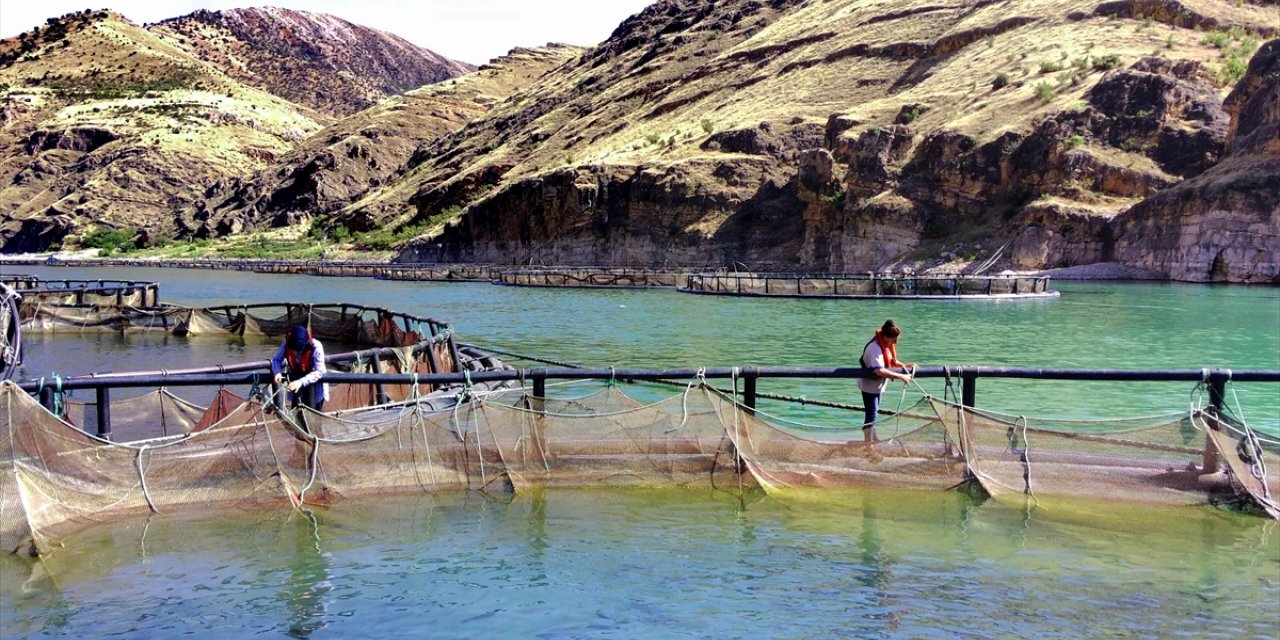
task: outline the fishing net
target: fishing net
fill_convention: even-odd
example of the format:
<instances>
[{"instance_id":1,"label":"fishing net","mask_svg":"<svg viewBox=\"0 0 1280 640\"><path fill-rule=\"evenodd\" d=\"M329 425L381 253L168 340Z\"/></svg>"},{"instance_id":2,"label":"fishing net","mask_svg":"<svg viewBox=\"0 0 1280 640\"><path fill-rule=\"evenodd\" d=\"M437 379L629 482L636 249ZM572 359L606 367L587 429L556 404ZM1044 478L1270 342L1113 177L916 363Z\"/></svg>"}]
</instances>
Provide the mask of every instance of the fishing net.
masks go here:
<instances>
[{"instance_id":1,"label":"fishing net","mask_svg":"<svg viewBox=\"0 0 1280 640\"><path fill-rule=\"evenodd\" d=\"M0 384L0 461L6 469L0 480L0 547L9 552L25 547L32 553L49 551L60 538L94 522L133 513L198 508L215 505L288 505L292 494L276 448L295 440L287 427L255 403L245 403L215 425L183 437L123 444L102 441L58 419L10 382Z\"/></svg>"},{"instance_id":2,"label":"fishing net","mask_svg":"<svg viewBox=\"0 0 1280 640\"><path fill-rule=\"evenodd\" d=\"M725 396L720 396L719 410L728 433L751 473L767 491L775 492L802 487L906 487L944 489L964 481L965 467L956 432L938 417L925 399L879 425L879 441L865 442L860 434L851 439L849 434L860 431L857 427L840 430L838 439L830 428L823 434L820 427L791 422L741 407Z\"/></svg>"},{"instance_id":3,"label":"fishing net","mask_svg":"<svg viewBox=\"0 0 1280 640\"><path fill-rule=\"evenodd\" d=\"M177 396L164 389L160 390L129 398L115 398L110 401L111 417L111 430L114 438L119 441L128 441L190 433L204 416L207 409ZM65 403L65 411L62 416L66 422L88 433L99 433L97 402L70 400Z\"/></svg>"},{"instance_id":4,"label":"fishing net","mask_svg":"<svg viewBox=\"0 0 1280 640\"><path fill-rule=\"evenodd\" d=\"M772 416L696 380L682 390L650 403L639 402L614 386L586 395L538 398L517 390L490 392L468 387L449 398L421 396L421 387L407 386L405 401L328 413L282 410L255 392L246 401L224 390L204 410L159 392L138 398L139 413L181 424L182 436L120 444L103 441L54 416L11 382L0 383L0 541L7 550L25 547L41 553L84 525L119 514L199 508L209 504L296 506L329 503L370 494L471 490L508 492L546 486L709 487L740 493L756 486L771 494L816 488L887 487L931 489L978 486L996 500L1028 508L1049 508L1079 500L1206 505L1241 494L1275 515L1277 446L1254 435L1242 421L1215 416L1194 407L1187 413L1084 423L976 411L930 396L878 423L879 442L862 441L859 420L839 428L804 424ZM93 414L90 405L72 404L66 412L73 422Z\"/></svg>"},{"instance_id":5,"label":"fishing net","mask_svg":"<svg viewBox=\"0 0 1280 640\"><path fill-rule=\"evenodd\" d=\"M1214 469L1204 470L1206 436L1185 413L1119 420L1083 422L1009 415L966 408L933 398L936 411L959 436L966 465L974 480L990 495L1000 501L1040 505L1053 498L1107 500L1172 504L1200 504L1232 495L1225 478Z\"/></svg>"}]
</instances>

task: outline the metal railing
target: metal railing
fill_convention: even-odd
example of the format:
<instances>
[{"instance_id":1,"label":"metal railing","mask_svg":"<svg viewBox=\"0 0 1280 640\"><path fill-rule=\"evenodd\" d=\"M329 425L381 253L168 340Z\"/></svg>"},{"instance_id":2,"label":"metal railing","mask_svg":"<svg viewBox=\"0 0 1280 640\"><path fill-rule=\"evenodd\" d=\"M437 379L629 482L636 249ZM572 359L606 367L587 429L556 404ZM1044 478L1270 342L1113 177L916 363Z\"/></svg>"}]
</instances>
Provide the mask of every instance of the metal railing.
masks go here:
<instances>
[{"instance_id":1,"label":"metal railing","mask_svg":"<svg viewBox=\"0 0 1280 640\"><path fill-rule=\"evenodd\" d=\"M701 379L725 379L742 380L742 404L752 411L757 405L759 379L854 379L875 377L875 368L720 367L715 368L636 369L539 368L487 370L423 374L325 373L321 381L333 384L418 385L442 386L498 382L531 382L534 397L545 397L547 380L658 381ZM1280 370L1109 370L964 366L923 367L915 370L914 377L959 379L961 384L961 404L966 407L976 407L977 381L982 378L1095 381L1197 382L1207 384L1211 406L1220 410L1224 403L1226 382L1280 382ZM58 379L56 387L48 380L26 380L16 384L25 391L39 395L41 403L52 410L57 404L54 393L93 388L98 393L98 412L109 411L109 394L112 389L158 387L249 385L267 382L260 372L232 372L230 366L195 370L100 375ZM326 361L339 362L390 354L391 349L373 349L332 356ZM110 437L110 416L99 413L99 436ZM238 366L266 368L270 362L263 360Z\"/></svg>"},{"instance_id":2,"label":"metal railing","mask_svg":"<svg viewBox=\"0 0 1280 640\"><path fill-rule=\"evenodd\" d=\"M96 436L111 440L111 392L116 389L243 385L265 385L272 389L273 396L278 390L271 374L272 362L269 358L232 364L190 368L29 379L15 383L22 389L37 396L42 406L54 413L62 403L59 394L82 389L95 390ZM450 331L428 337L414 344L411 353L414 357L425 355L431 373L401 376L407 380L419 379L421 384L435 385L460 384L469 377L467 373L456 373L464 368L459 347ZM367 363L377 369L383 360L397 361L401 347L378 347L329 355L324 359L327 365ZM385 384L396 384L397 374L351 374L327 373L322 376L324 382L373 384L375 396L379 402L386 402ZM435 346L445 343L451 354L452 366L448 367L437 357ZM479 360L488 354L472 351L468 355ZM341 376L366 377L361 383Z\"/></svg>"},{"instance_id":3,"label":"metal railing","mask_svg":"<svg viewBox=\"0 0 1280 640\"><path fill-rule=\"evenodd\" d=\"M95 280L77 279L44 280L35 276L3 274L0 277L0 282L8 285L28 299L34 301L43 296L60 296L75 295L74 304L80 305L85 304L85 295L92 295L107 297L114 297L117 306L123 305L125 297L141 293L140 307L158 307L159 287L157 282L99 279Z\"/></svg>"}]
</instances>

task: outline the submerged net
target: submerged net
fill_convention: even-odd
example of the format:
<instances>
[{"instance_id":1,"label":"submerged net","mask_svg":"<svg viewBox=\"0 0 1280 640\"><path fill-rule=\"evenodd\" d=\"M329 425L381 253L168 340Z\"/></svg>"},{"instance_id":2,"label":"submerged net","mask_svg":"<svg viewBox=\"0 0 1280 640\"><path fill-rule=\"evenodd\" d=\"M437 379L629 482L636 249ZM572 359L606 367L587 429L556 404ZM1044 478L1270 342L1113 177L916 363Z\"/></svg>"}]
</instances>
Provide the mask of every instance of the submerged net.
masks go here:
<instances>
[{"instance_id":1,"label":"submerged net","mask_svg":"<svg viewBox=\"0 0 1280 640\"><path fill-rule=\"evenodd\" d=\"M257 394L246 401L224 390L206 410L180 403L160 391L139 401L158 413L180 411L190 427L179 437L121 444L100 440L55 417L11 382L0 386L0 543L5 548L43 552L90 522L135 512L192 509L211 504L286 507L329 503L368 494L457 490L516 491L545 486L702 486L738 492L757 487L772 494L817 487L915 487L939 490L976 483L998 501L1051 508L1059 498L1210 505L1237 490L1261 503L1278 493L1276 443L1248 440L1248 429L1223 420L1207 424L1203 411L1088 425L979 412L929 396L878 426L881 442L848 439L857 427L838 430L789 422L742 405L737 398L697 382L657 402L640 403L615 387L574 398L537 398L515 390L493 393L463 392L446 407L409 386L405 403L327 413L280 411ZM1226 472L1203 468L1206 454L1226 462ZM70 410L72 416L93 413L85 406Z\"/></svg>"}]
</instances>

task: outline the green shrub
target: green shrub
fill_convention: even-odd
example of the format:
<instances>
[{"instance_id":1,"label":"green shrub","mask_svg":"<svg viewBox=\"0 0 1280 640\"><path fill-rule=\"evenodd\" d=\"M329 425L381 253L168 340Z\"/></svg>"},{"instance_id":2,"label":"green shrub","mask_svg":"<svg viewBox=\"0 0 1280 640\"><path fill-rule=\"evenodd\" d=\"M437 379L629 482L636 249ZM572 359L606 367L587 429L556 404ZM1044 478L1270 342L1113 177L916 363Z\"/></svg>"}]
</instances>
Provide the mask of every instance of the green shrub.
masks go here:
<instances>
[{"instance_id":1,"label":"green shrub","mask_svg":"<svg viewBox=\"0 0 1280 640\"><path fill-rule=\"evenodd\" d=\"M707 119L703 119L700 124L702 129L705 133L710 134L714 131L714 124L711 120Z\"/></svg>"},{"instance_id":2,"label":"green shrub","mask_svg":"<svg viewBox=\"0 0 1280 640\"><path fill-rule=\"evenodd\" d=\"M1039 65L1039 72L1042 74L1050 73L1059 71L1063 69L1063 67L1060 63L1052 61L1041 61Z\"/></svg>"},{"instance_id":3,"label":"green shrub","mask_svg":"<svg viewBox=\"0 0 1280 640\"><path fill-rule=\"evenodd\" d=\"M1084 144L1085 140L1084 136L1080 134L1074 134L1063 140L1063 145L1068 149L1073 149Z\"/></svg>"},{"instance_id":4,"label":"green shrub","mask_svg":"<svg viewBox=\"0 0 1280 640\"><path fill-rule=\"evenodd\" d=\"M1233 56L1228 58L1221 68L1217 71L1218 80L1225 85L1232 85L1236 84L1243 78L1247 71L1248 65L1242 57Z\"/></svg>"},{"instance_id":5,"label":"green shrub","mask_svg":"<svg viewBox=\"0 0 1280 640\"><path fill-rule=\"evenodd\" d=\"M1093 58L1092 65L1095 70L1100 70L1104 71L1113 69L1119 66L1121 61L1119 54L1112 53Z\"/></svg>"},{"instance_id":6,"label":"green shrub","mask_svg":"<svg viewBox=\"0 0 1280 640\"><path fill-rule=\"evenodd\" d=\"M97 248L101 250L102 255L109 255L117 250L123 253L137 248L134 238L137 234L137 228L130 227L117 230L97 229L86 234L81 241L81 246L87 248Z\"/></svg>"},{"instance_id":7,"label":"green shrub","mask_svg":"<svg viewBox=\"0 0 1280 640\"><path fill-rule=\"evenodd\" d=\"M1205 35L1203 41L1204 43L1220 49L1225 49L1231 43L1231 37L1226 31L1214 31Z\"/></svg>"},{"instance_id":8,"label":"green shrub","mask_svg":"<svg viewBox=\"0 0 1280 640\"><path fill-rule=\"evenodd\" d=\"M1056 92L1053 86L1047 82L1041 81L1034 86L1036 97L1041 101L1047 103L1051 101L1055 95Z\"/></svg>"},{"instance_id":9,"label":"green shrub","mask_svg":"<svg viewBox=\"0 0 1280 640\"><path fill-rule=\"evenodd\" d=\"M1004 72L1001 72L996 74L996 75L992 82L992 90L998 90L1005 87L1011 82L1008 74Z\"/></svg>"}]
</instances>

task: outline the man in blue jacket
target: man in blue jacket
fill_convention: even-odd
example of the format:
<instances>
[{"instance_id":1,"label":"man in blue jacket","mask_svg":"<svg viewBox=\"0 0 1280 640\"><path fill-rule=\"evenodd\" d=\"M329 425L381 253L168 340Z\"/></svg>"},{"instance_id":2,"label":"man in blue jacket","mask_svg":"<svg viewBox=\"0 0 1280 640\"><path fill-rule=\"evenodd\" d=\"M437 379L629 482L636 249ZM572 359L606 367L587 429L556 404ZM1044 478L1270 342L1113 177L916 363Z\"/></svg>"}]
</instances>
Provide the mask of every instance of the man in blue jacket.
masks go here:
<instances>
[{"instance_id":1,"label":"man in blue jacket","mask_svg":"<svg viewBox=\"0 0 1280 640\"><path fill-rule=\"evenodd\" d=\"M287 378L290 408L295 408L300 403L322 412L324 403L329 399L329 389L327 383L316 384L327 370L325 363L325 354L322 344L311 336L309 329L303 325L295 325L290 332L271 361L272 372L276 383L281 384ZM288 372L284 371L285 364Z\"/></svg>"}]
</instances>

